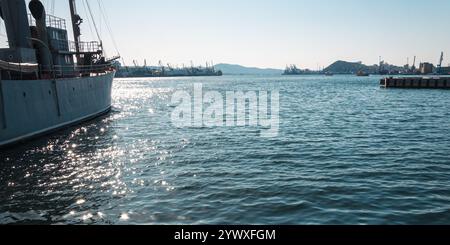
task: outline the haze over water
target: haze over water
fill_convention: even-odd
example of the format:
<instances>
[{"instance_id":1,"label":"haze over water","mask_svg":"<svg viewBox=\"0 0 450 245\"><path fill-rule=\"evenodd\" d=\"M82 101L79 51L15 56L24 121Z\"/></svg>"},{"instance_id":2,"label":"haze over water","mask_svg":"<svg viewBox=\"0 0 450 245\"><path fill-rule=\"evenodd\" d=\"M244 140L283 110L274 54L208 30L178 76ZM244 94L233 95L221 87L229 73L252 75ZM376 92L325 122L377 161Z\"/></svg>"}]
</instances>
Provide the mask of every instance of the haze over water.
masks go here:
<instances>
[{"instance_id":1,"label":"haze over water","mask_svg":"<svg viewBox=\"0 0 450 245\"><path fill-rule=\"evenodd\" d=\"M113 99L114 112L102 118L0 153L0 223L101 224L363 224L448 224L450 219L450 133L449 90L389 90L378 88L378 77L335 76L331 77L316 76L292 77L270 76L226 76L222 77L200 78L128 79L115 81ZM221 92L237 90L251 91L276 89L280 91L280 136L273 138L261 138L259 128L245 127L193 128L180 129L173 127L170 119L172 94L178 90L191 91L194 83L202 83L205 91L214 90Z\"/></svg>"}]
</instances>

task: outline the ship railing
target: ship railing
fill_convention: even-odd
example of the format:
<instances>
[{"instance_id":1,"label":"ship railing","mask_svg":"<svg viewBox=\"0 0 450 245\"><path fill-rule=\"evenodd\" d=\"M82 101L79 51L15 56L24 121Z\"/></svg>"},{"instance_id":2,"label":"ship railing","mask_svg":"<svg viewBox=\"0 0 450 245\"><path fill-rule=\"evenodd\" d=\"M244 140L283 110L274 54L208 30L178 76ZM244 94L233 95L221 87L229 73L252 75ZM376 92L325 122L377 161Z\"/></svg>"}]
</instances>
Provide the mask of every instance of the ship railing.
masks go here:
<instances>
[{"instance_id":1,"label":"ship railing","mask_svg":"<svg viewBox=\"0 0 450 245\"><path fill-rule=\"evenodd\" d=\"M39 76L42 78L52 79L53 78L70 78L79 77L84 76L82 77L96 76L110 72L116 69L113 65L109 64L101 64L99 65L93 64L91 65L74 66L66 65L55 65L51 67L49 66L39 66Z\"/></svg>"},{"instance_id":2,"label":"ship railing","mask_svg":"<svg viewBox=\"0 0 450 245\"><path fill-rule=\"evenodd\" d=\"M62 50L71 52L76 53L77 51L76 47L76 43L73 41L62 40L54 39L50 39L50 43L53 49L58 50ZM102 52L102 47L100 43L95 41L91 42L79 42L79 52L84 53L97 53Z\"/></svg>"},{"instance_id":3,"label":"ship railing","mask_svg":"<svg viewBox=\"0 0 450 245\"><path fill-rule=\"evenodd\" d=\"M96 41L93 41L89 42L79 42L79 52L86 53L95 53L100 52L102 51L102 47L100 43ZM74 41L70 41L69 44L69 51L74 52L78 51L77 50L76 48L76 44Z\"/></svg>"},{"instance_id":4,"label":"ship railing","mask_svg":"<svg viewBox=\"0 0 450 245\"><path fill-rule=\"evenodd\" d=\"M38 71L38 66L37 64L21 63L13 63L0 60L0 70L12 71L22 73L34 73Z\"/></svg>"},{"instance_id":5,"label":"ship railing","mask_svg":"<svg viewBox=\"0 0 450 245\"><path fill-rule=\"evenodd\" d=\"M66 20L62 18L51 15L47 15L46 18L46 26L58 29L66 30L67 29L66 24ZM36 26L36 21L31 14L28 15L29 19L29 25L32 26Z\"/></svg>"}]
</instances>

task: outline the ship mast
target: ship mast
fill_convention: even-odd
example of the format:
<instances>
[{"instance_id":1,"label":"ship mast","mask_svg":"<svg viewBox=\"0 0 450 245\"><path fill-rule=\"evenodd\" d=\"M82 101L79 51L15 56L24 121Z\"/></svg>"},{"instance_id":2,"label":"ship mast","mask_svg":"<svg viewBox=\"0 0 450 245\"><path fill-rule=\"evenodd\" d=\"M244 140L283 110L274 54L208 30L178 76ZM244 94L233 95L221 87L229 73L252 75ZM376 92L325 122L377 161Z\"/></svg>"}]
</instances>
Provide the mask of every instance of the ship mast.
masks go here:
<instances>
[{"instance_id":1,"label":"ship mast","mask_svg":"<svg viewBox=\"0 0 450 245\"><path fill-rule=\"evenodd\" d=\"M70 9L72 24L73 33L74 37L75 47L77 63L81 65L80 48L80 38L81 36L80 25L83 21L81 17L77 14L75 0L69 0Z\"/></svg>"}]
</instances>

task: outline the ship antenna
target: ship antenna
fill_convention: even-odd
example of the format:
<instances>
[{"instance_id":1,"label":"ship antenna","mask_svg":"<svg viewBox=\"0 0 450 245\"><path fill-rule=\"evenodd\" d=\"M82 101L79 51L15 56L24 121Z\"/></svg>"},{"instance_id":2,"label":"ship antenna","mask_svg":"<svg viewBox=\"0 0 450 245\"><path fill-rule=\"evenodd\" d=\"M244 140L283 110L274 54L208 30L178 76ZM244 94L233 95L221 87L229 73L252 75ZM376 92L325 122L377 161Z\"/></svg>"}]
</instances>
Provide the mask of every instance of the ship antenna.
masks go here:
<instances>
[{"instance_id":1,"label":"ship antenna","mask_svg":"<svg viewBox=\"0 0 450 245\"><path fill-rule=\"evenodd\" d=\"M94 18L94 16L92 12L92 10L88 1L86 0L85 1L86 5L88 9L89 14L92 20L92 23L96 32L97 37L99 42L100 42L100 46L102 47L102 40L100 36L98 28Z\"/></svg>"}]
</instances>

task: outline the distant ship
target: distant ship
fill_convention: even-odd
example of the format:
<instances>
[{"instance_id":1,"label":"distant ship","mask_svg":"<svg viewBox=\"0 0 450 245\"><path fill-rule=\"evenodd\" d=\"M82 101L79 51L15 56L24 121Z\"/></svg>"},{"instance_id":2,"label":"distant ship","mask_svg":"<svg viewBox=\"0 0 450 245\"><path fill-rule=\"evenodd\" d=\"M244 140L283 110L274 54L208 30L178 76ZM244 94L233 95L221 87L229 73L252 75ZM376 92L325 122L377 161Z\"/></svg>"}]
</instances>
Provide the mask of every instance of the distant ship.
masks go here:
<instances>
[{"instance_id":1,"label":"distant ship","mask_svg":"<svg viewBox=\"0 0 450 245\"><path fill-rule=\"evenodd\" d=\"M370 74L363 71L358 71L356 75L359 77L366 77L370 76Z\"/></svg>"},{"instance_id":2,"label":"distant ship","mask_svg":"<svg viewBox=\"0 0 450 245\"><path fill-rule=\"evenodd\" d=\"M304 70L300 69L295 65L288 65L282 75L307 75L320 74L322 73L306 69Z\"/></svg>"},{"instance_id":3,"label":"distant ship","mask_svg":"<svg viewBox=\"0 0 450 245\"><path fill-rule=\"evenodd\" d=\"M134 61L135 65L134 67L123 67L118 64L118 70L115 76L119 78L136 77L176 77L199 76L221 76L223 75L222 71L215 69L214 65L208 65L208 64L204 67L199 66L195 67L193 64L191 67L175 68L168 64L165 67L160 61L160 65L156 67L149 67L145 64L144 66L139 66L136 61Z\"/></svg>"},{"instance_id":4,"label":"distant ship","mask_svg":"<svg viewBox=\"0 0 450 245\"><path fill-rule=\"evenodd\" d=\"M28 6L32 16L27 15L25 0L1 0L0 4L1 16L5 23L9 48L0 49L0 147L10 145L97 117L109 111L111 107L111 96L112 84L115 73L111 60L106 60L103 53L101 42L80 42L80 26L82 19L76 12L75 0L69 0L69 4L75 41L69 42L65 19L47 15L43 4L38 0L31 0Z\"/></svg>"}]
</instances>

